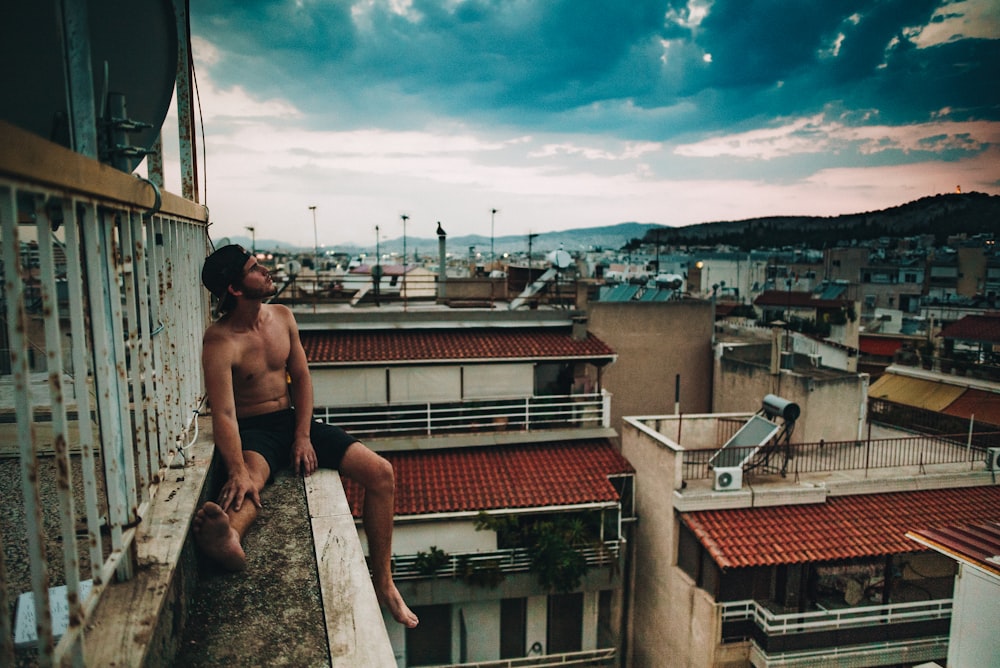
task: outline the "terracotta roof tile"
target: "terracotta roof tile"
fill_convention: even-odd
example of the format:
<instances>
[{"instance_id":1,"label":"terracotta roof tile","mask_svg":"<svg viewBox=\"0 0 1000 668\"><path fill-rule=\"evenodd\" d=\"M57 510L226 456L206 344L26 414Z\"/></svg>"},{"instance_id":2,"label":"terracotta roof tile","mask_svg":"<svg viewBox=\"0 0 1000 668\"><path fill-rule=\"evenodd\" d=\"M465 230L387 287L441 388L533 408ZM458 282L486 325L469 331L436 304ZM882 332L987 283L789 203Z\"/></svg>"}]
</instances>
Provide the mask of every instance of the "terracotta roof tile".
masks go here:
<instances>
[{"instance_id":1,"label":"terracotta roof tile","mask_svg":"<svg viewBox=\"0 0 1000 668\"><path fill-rule=\"evenodd\" d=\"M681 514L681 518L722 568L732 568L826 561L914 552L914 543L905 536L907 532L971 521L1000 521L1000 486L990 486L850 496L829 498L825 503L691 512Z\"/></svg>"},{"instance_id":2,"label":"terracotta roof tile","mask_svg":"<svg viewBox=\"0 0 1000 668\"><path fill-rule=\"evenodd\" d=\"M606 344L591 334L581 341L572 337L570 328L485 328L453 329L344 331L300 331L300 337L310 363L341 363L481 359L586 358L613 357L616 353Z\"/></svg>"},{"instance_id":3,"label":"terracotta roof tile","mask_svg":"<svg viewBox=\"0 0 1000 668\"><path fill-rule=\"evenodd\" d=\"M605 438L552 443L381 453L393 466L396 478L395 514L408 515L564 505L617 501L618 494L608 479L609 475L635 472L631 466ZM344 488L355 517L360 517L363 501L363 490L355 483L345 477Z\"/></svg>"},{"instance_id":4,"label":"terracotta roof tile","mask_svg":"<svg viewBox=\"0 0 1000 668\"><path fill-rule=\"evenodd\" d=\"M938 335L944 338L983 342L1000 343L1000 313L990 313L981 315L967 315L955 322L946 325Z\"/></svg>"},{"instance_id":5,"label":"terracotta roof tile","mask_svg":"<svg viewBox=\"0 0 1000 668\"><path fill-rule=\"evenodd\" d=\"M759 306L793 307L800 308L821 308L828 309L845 307L851 303L847 299L816 299L811 292L798 291L766 290L754 299L754 305Z\"/></svg>"},{"instance_id":6,"label":"terracotta roof tile","mask_svg":"<svg viewBox=\"0 0 1000 668\"><path fill-rule=\"evenodd\" d=\"M1000 576L1000 523L993 522L950 525L943 527L910 532L909 537L955 558L975 565Z\"/></svg>"}]
</instances>

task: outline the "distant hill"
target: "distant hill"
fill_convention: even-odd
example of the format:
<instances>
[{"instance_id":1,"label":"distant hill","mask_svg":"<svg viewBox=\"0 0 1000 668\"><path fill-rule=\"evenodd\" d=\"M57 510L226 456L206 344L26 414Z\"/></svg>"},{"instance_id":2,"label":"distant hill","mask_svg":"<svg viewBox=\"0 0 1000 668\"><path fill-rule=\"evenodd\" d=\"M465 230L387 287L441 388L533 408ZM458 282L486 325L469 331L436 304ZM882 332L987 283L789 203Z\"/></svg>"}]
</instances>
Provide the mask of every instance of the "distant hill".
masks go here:
<instances>
[{"instance_id":1,"label":"distant hill","mask_svg":"<svg viewBox=\"0 0 1000 668\"><path fill-rule=\"evenodd\" d=\"M627 222L608 226L539 233L532 238L532 253L539 254L564 247L568 251L605 249L618 250L633 240L641 240L650 229L662 227L652 223ZM470 247L475 247L475 252L488 257L491 246L490 236L474 235L457 236L449 234L447 238L448 252L453 255L468 253ZM493 248L498 256L505 252L516 253L526 253L528 249L528 238L526 234L497 236L493 240ZM408 235L406 240L407 254L436 255L438 248L438 237L421 237ZM309 253L314 247L297 247L267 239L256 239L257 249L280 249ZM391 239L382 239L379 251L401 253L403 244L402 236ZM353 254L373 251L373 247L348 244L336 244L335 251ZM225 240L216 240L217 245L222 241L238 243L250 248L251 238L237 235Z\"/></svg>"},{"instance_id":2,"label":"distant hill","mask_svg":"<svg viewBox=\"0 0 1000 668\"><path fill-rule=\"evenodd\" d=\"M829 217L815 216L777 216L695 224L682 227L669 227L652 223L627 222L605 226L539 233L532 238L533 253L544 253L562 247L571 252L586 250L615 250L637 246L642 242L679 246L727 244L747 250L803 244L813 248L832 247L845 240L864 240L887 236L895 237L934 234L937 244L943 244L950 235L962 234L997 233L1000 229L1000 197L973 192L931 196L888 209ZM491 237L479 235L449 236L447 240L448 252L453 255L466 254L472 246L476 253L489 256ZM496 253L525 253L528 249L528 237L524 234L496 236L492 242ZM438 249L437 237L407 236L407 254L435 255ZM308 253L312 247L295 248L284 243L257 239L257 247L266 249L280 248ZM381 252L402 252L403 239L399 237L381 241ZM374 251L371 246L337 244L335 250L352 254ZM251 238L236 236L231 240L249 247Z\"/></svg>"},{"instance_id":3,"label":"distant hill","mask_svg":"<svg viewBox=\"0 0 1000 668\"><path fill-rule=\"evenodd\" d=\"M1000 197L973 192L966 194L946 194L927 197L888 209L830 217L799 216L762 217L736 221L703 223L676 228L661 228L658 233L648 232L645 239L648 244L658 239L660 244L681 245L704 245L727 244L746 249L805 244L814 248L832 247L844 240L868 240L885 236L898 237L933 234L937 244L943 244L949 236L961 234L1000 233Z\"/></svg>"}]
</instances>

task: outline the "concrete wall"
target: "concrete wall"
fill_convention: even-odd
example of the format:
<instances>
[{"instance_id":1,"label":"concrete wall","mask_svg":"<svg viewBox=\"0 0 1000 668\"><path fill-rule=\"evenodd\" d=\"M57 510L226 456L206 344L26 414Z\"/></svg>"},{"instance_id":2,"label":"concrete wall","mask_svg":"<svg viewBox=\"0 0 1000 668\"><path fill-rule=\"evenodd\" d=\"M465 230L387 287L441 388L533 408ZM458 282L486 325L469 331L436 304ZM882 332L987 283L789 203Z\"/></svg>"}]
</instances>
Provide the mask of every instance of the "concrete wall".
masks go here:
<instances>
[{"instance_id":1,"label":"concrete wall","mask_svg":"<svg viewBox=\"0 0 1000 668\"><path fill-rule=\"evenodd\" d=\"M602 387L613 395L611 410L611 426L620 432L623 416L673 414L675 409L675 377L680 374L680 412L685 413L703 413L711 411L712 389L711 341L714 316L711 302L688 300L676 302L648 303L641 302L607 303L592 302L588 306L588 330L614 349L619 358L603 372Z\"/></svg>"},{"instance_id":2,"label":"concrete wall","mask_svg":"<svg viewBox=\"0 0 1000 668\"><path fill-rule=\"evenodd\" d=\"M981 666L994 665L1000 655L1000 639L993 624L983 622L990 619L1000 619L1000 578L970 565L963 564L956 585L947 659L949 666Z\"/></svg>"},{"instance_id":3,"label":"concrete wall","mask_svg":"<svg viewBox=\"0 0 1000 668\"><path fill-rule=\"evenodd\" d=\"M814 375L787 370L772 375L768 364L724 354L716 366L713 403L717 412L755 412L760 409L763 397L768 394L775 394L798 404L802 411L792 436L792 442L808 442L850 440L862 437L867 397L868 375L816 371Z\"/></svg>"},{"instance_id":4,"label":"concrete wall","mask_svg":"<svg viewBox=\"0 0 1000 668\"><path fill-rule=\"evenodd\" d=\"M635 536L635 556L633 606L630 629L630 654L625 665L646 668L672 668L678 666L712 666L719 632L717 617L711 597L698 587L676 565L679 524L672 503L676 467L681 464L674 445L652 438L627 421L622 426L622 452L636 468L636 508L640 519Z\"/></svg>"}]
</instances>

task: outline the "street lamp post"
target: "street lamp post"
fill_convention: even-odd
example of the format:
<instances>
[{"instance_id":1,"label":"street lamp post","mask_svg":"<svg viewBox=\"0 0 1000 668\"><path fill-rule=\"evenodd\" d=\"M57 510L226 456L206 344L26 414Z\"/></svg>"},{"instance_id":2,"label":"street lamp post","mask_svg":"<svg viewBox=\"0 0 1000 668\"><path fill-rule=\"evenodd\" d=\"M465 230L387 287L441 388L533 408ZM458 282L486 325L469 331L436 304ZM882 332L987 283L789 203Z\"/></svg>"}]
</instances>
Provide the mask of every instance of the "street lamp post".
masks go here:
<instances>
[{"instance_id":1,"label":"street lamp post","mask_svg":"<svg viewBox=\"0 0 1000 668\"><path fill-rule=\"evenodd\" d=\"M401 285L404 308L404 313L407 309L406 270L408 258L407 257L406 234L406 223L409 218L408 214L401 214L401 218L403 225L403 250L402 283L402 287Z\"/></svg>"},{"instance_id":2,"label":"street lamp post","mask_svg":"<svg viewBox=\"0 0 1000 668\"><path fill-rule=\"evenodd\" d=\"M382 274L382 270L380 262L380 250L379 227L378 225L375 226L376 236L376 265L371 269L374 283L374 294L376 306L380 306L380 285Z\"/></svg>"},{"instance_id":3,"label":"street lamp post","mask_svg":"<svg viewBox=\"0 0 1000 668\"><path fill-rule=\"evenodd\" d=\"M490 255L491 267L491 272L495 265L494 237L494 222L495 214L499 211L495 208L491 208L491 251Z\"/></svg>"},{"instance_id":4,"label":"street lamp post","mask_svg":"<svg viewBox=\"0 0 1000 668\"><path fill-rule=\"evenodd\" d=\"M244 227L251 233L252 241L252 254L256 255L255 236L255 227L251 226Z\"/></svg>"}]
</instances>

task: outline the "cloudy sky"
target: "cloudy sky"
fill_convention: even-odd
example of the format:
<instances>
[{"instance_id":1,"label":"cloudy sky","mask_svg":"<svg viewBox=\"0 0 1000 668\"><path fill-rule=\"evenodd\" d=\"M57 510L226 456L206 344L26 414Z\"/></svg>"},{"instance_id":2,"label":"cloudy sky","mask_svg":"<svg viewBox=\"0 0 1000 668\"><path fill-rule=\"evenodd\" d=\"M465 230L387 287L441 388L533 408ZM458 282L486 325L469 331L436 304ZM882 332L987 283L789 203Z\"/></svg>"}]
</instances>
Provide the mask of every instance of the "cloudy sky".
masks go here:
<instances>
[{"instance_id":1,"label":"cloudy sky","mask_svg":"<svg viewBox=\"0 0 1000 668\"><path fill-rule=\"evenodd\" d=\"M249 234L307 246L314 244L313 205L319 244L374 243L376 225L385 239L401 236L406 213L408 235L432 237L438 220L451 235L492 233L501 236L635 221L674 225L782 214L832 215L876 209L955 190L1000 193L1000 4L994 0L327 0L202 0L192 3L192 38L207 157L203 170L215 237Z\"/></svg>"}]
</instances>

